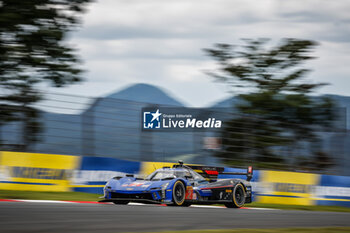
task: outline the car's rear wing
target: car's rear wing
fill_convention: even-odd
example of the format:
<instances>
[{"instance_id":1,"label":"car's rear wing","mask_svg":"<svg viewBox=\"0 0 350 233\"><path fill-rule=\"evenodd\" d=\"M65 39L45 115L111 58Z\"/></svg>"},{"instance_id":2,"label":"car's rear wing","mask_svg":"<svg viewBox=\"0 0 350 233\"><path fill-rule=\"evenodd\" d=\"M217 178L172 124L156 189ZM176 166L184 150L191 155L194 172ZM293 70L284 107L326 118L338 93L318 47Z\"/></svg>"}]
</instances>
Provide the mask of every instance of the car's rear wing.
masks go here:
<instances>
[{"instance_id":1,"label":"car's rear wing","mask_svg":"<svg viewBox=\"0 0 350 233\"><path fill-rule=\"evenodd\" d=\"M218 167L194 165L186 165L191 168L195 171L201 175L205 178L209 180L217 180L219 174L226 175L244 175L246 176L246 180L249 181L252 179L253 175L253 170L252 166L250 166L247 168L247 172L227 172L223 171L226 169L223 167Z\"/></svg>"},{"instance_id":2,"label":"car's rear wing","mask_svg":"<svg viewBox=\"0 0 350 233\"><path fill-rule=\"evenodd\" d=\"M243 173L245 172L241 173L243 172L223 172L219 174L228 175L246 175L247 179L246 177L246 180L249 181L252 179L253 175L253 168L252 166L248 166L247 171L248 172Z\"/></svg>"}]
</instances>

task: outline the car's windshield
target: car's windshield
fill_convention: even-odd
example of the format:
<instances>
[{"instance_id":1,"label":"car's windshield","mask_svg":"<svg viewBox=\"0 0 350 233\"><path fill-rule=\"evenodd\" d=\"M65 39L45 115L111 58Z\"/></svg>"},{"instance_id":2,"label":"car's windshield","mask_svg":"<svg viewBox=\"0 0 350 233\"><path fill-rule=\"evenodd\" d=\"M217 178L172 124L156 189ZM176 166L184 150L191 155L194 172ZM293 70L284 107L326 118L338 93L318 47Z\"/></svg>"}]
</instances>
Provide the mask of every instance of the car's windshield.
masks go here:
<instances>
[{"instance_id":1,"label":"car's windshield","mask_svg":"<svg viewBox=\"0 0 350 233\"><path fill-rule=\"evenodd\" d=\"M205 180L204 178L197 173L191 170L185 169L159 169L157 170L148 176L147 175L146 180L161 180L168 179L181 178L197 180Z\"/></svg>"}]
</instances>

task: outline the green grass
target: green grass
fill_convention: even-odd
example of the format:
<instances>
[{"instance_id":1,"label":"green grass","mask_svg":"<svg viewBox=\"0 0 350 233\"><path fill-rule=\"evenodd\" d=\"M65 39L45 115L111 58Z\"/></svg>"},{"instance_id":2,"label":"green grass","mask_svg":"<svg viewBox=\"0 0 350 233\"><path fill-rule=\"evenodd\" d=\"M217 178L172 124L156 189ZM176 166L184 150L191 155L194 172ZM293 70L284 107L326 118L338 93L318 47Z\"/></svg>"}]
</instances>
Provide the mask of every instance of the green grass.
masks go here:
<instances>
[{"instance_id":1,"label":"green grass","mask_svg":"<svg viewBox=\"0 0 350 233\"><path fill-rule=\"evenodd\" d=\"M0 199L19 199L40 200L56 200L77 201L98 201L99 199L100 194L93 194L78 192L47 192L25 191L20 191L4 190L0 190Z\"/></svg>"},{"instance_id":2,"label":"green grass","mask_svg":"<svg viewBox=\"0 0 350 233\"><path fill-rule=\"evenodd\" d=\"M178 231L169 231L159 232L162 233L349 233L350 231L350 227L325 227L323 228L289 228L267 229L238 229L206 230L198 230Z\"/></svg>"},{"instance_id":3,"label":"green grass","mask_svg":"<svg viewBox=\"0 0 350 233\"><path fill-rule=\"evenodd\" d=\"M97 201L101 199L97 198L102 195L98 194L93 194L78 192L47 192L25 191L0 190L0 199L19 199L42 200L55 200L78 201ZM331 206L306 206L288 205L268 204L254 203L245 205L247 207L268 208L272 208L288 210L298 210L321 211L325 211L346 212L350 212L350 208L345 207Z\"/></svg>"}]
</instances>

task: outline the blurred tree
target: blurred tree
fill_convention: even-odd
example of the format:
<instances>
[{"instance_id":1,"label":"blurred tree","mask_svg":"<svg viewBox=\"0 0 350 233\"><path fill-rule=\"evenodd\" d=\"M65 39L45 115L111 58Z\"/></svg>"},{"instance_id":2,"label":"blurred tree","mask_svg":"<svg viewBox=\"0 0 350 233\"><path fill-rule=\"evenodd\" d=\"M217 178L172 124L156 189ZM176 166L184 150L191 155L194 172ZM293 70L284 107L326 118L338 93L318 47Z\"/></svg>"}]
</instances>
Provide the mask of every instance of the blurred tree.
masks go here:
<instances>
[{"instance_id":1,"label":"blurred tree","mask_svg":"<svg viewBox=\"0 0 350 233\"><path fill-rule=\"evenodd\" d=\"M282 163L286 158L279 153L281 146L295 145L305 141L311 142L317 140L316 132L320 127L329 126L334 116L331 110L333 103L329 98L316 98L309 95L317 88L326 84L324 83L311 83L303 78L310 71L302 66L304 62L313 58L310 54L316 45L314 41L293 39L284 39L275 47L267 48L268 39L259 39L257 40L245 40L245 45L240 47L227 44L217 44L213 49L205 49L206 53L217 61L220 67L218 71L209 73L215 80L228 84L232 93L238 92L241 100L235 107L241 114L226 124L223 135L223 141L224 151L218 155L225 158L227 163L236 163L237 157L241 161L254 161L259 167L280 167L288 162ZM328 161L327 155L323 153L322 158ZM321 156L316 156L319 161Z\"/></svg>"},{"instance_id":2,"label":"blurred tree","mask_svg":"<svg viewBox=\"0 0 350 233\"><path fill-rule=\"evenodd\" d=\"M83 13L86 5L90 0L0 0L0 127L7 122L20 120L23 124L23 149L27 149L29 144L38 140L36 134L41 131L40 121L38 120L39 112L31 105L41 99L41 95L38 91L38 85L45 83L58 87L81 81L80 73L83 71L77 67L79 60L75 54L73 48L63 41L67 38L67 33L71 31L79 24L80 14Z\"/></svg>"}]
</instances>

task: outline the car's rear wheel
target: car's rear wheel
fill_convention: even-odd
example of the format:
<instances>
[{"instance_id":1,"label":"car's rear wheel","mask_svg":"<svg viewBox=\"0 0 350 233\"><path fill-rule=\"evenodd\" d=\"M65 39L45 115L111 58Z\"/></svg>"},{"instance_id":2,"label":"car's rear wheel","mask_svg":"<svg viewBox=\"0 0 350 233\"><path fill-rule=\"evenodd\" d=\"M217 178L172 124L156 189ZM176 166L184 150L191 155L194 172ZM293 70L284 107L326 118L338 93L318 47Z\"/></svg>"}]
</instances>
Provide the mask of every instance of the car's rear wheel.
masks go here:
<instances>
[{"instance_id":1,"label":"car's rear wheel","mask_svg":"<svg viewBox=\"0 0 350 233\"><path fill-rule=\"evenodd\" d=\"M176 181L173 187L173 193L172 191L173 200L173 204L170 205L177 206L181 206L185 204L185 190L186 190L184 185L183 182L179 181Z\"/></svg>"},{"instance_id":2,"label":"car's rear wheel","mask_svg":"<svg viewBox=\"0 0 350 233\"><path fill-rule=\"evenodd\" d=\"M119 200L117 201L113 201L114 204L119 205L126 205L130 202L128 201L123 200Z\"/></svg>"},{"instance_id":3,"label":"car's rear wheel","mask_svg":"<svg viewBox=\"0 0 350 233\"><path fill-rule=\"evenodd\" d=\"M244 187L240 182L233 187L232 197L232 201L229 203L225 203L225 206L228 208L238 208L242 207L245 203L245 191Z\"/></svg>"}]
</instances>

